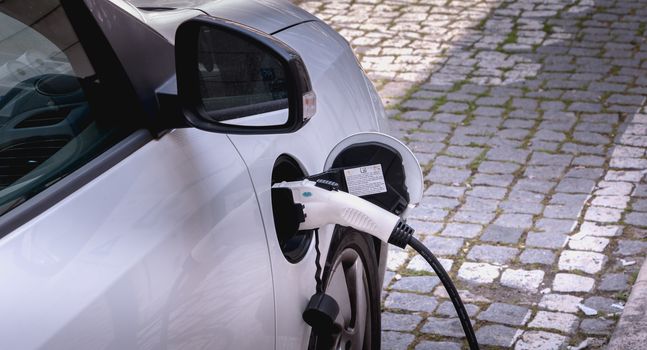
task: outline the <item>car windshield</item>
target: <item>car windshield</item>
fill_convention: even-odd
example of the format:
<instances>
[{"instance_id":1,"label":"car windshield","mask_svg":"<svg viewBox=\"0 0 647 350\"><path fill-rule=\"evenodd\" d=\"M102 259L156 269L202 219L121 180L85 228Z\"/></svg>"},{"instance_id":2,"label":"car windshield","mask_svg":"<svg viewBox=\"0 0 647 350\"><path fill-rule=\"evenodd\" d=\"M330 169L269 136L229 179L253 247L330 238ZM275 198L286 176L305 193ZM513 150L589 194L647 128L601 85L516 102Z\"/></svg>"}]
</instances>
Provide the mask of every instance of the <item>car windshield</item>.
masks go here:
<instances>
[{"instance_id":1,"label":"car windshield","mask_svg":"<svg viewBox=\"0 0 647 350\"><path fill-rule=\"evenodd\" d=\"M110 138L115 128L99 125L92 105L87 98L89 90L101 85L93 67L76 35L63 7L58 0L12 0L0 2L0 215L39 192L81 165L86 160L96 155L106 139Z\"/></svg>"}]
</instances>

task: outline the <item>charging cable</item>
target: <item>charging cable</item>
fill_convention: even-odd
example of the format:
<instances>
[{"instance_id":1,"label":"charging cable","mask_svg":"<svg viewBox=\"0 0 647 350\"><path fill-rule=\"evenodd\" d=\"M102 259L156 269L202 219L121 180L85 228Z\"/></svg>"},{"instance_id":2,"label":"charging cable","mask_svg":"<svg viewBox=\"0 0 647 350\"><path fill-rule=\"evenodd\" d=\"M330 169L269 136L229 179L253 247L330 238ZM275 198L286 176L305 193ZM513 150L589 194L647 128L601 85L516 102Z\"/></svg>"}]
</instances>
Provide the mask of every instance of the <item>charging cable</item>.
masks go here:
<instances>
[{"instance_id":1,"label":"charging cable","mask_svg":"<svg viewBox=\"0 0 647 350\"><path fill-rule=\"evenodd\" d=\"M276 183L272 188L289 190L292 200L293 217L299 218L298 230L313 230L329 224L334 224L350 227L373 236L385 242L404 248L409 245L425 259L433 269L447 291L456 311L471 350L478 350L479 346L472 326L467 313L456 288L445 270L438 260L425 245L413 236L414 229L409 226L398 216L382 208L359 197L340 190L335 182L322 179L315 181L306 180ZM315 303L330 309L334 309L328 295L317 293ZM308 316L304 312L304 320Z\"/></svg>"}]
</instances>

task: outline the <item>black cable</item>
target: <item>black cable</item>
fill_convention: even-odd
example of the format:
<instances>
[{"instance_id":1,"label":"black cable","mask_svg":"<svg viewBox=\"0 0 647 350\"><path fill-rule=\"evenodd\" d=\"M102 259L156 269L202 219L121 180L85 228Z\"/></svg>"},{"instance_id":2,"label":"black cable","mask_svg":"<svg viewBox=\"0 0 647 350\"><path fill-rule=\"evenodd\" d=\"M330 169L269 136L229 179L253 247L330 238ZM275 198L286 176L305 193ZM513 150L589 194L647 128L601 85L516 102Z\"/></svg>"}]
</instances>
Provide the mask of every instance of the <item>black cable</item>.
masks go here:
<instances>
[{"instance_id":1,"label":"black cable","mask_svg":"<svg viewBox=\"0 0 647 350\"><path fill-rule=\"evenodd\" d=\"M455 308L457 313L471 350L478 350L479 346L472 326L469 317L458 292L455 287L451 279L439 261L424 244L411 235L408 240L408 244L426 260L433 269L445 288Z\"/></svg>"},{"instance_id":2,"label":"black cable","mask_svg":"<svg viewBox=\"0 0 647 350\"><path fill-rule=\"evenodd\" d=\"M319 238L318 229L314 229L315 242L316 258L315 262L316 270L315 276L316 284L316 293L323 293L322 272L322 268L320 263L320 259L321 253L319 249Z\"/></svg>"}]
</instances>

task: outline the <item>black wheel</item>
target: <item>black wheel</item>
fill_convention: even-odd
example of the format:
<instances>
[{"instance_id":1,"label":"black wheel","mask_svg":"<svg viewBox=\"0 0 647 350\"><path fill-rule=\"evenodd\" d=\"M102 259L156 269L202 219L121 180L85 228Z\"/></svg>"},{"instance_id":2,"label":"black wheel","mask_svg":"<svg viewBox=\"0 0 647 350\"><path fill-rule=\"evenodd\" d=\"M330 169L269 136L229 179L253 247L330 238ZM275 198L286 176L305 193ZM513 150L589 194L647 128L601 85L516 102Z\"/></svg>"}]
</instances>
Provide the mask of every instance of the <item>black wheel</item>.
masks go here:
<instances>
[{"instance_id":1,"label":"black wheel","mask_svg":"<svg viewBox=\"0 0 647 350\"><path fill-rule=\"evenodd\" d=\"M325 292L334 298L339 306L340 311L335 323L338 330L328 339L320 339L314 333L311 335L309 349L314 350L330 349L347 350L365 350L380 349L381 316L380 311L380 284L378 280L378 261L372 239L366 235L352 230L338 227L335 231L334 237L326 260L322 278Z\"/></svg>"}]
</instances>

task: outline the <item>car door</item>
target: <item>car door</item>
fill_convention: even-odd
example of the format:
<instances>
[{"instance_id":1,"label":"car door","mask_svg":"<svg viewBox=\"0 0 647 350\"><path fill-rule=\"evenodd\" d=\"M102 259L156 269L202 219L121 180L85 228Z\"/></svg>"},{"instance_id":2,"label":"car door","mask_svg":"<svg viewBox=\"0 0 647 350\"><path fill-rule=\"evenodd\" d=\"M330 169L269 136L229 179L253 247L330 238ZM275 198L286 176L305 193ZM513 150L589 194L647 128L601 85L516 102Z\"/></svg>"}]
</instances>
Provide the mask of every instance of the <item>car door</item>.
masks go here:
<instances>
[{"instance_id":1,"label":"car door","mask_svg":"<svg viewBox=\"0 0 647 350\"><path fill-rule=\"evenodd\" d=\"M313 240L293 243L295 252L305 251L295 260L291 251L287 252L278 238L281 232L277 232L274 225L271 192L272 182L295 180L296 174L311 175L323 172L327 158L335 146L349 135L360 132L380 130L376 115L382 112L380 104L379 110L374 110L372 97L367 88L365 78L353 54L345 40L324 24L319 22L307 22L280 32L275 36L299 52L307 66L314 92L317 96L317 113L303 128L293 134L275 135L231 135L230 137L249 168L258 197L267 233L276 291L277 333L277 349L305 349L308 345L310 329L303 321L301 315L315 290L315 252ZM322 256L326 257L334 226L328 226L320 230ZM285 159L295 165L287 168L295 171L285 171Z\"/></svg>"},{"instance_id":2,"label":"car door","mask_svg":"<svg viewBox=\"0 0 647 350\"><path fill-rule=\"evenodd\" d=\"M3 213L0 217L0 313L0 349L75 349L187 348L262 349L275 342L274 298L268 249L259 208L247 168L228 137L187 128L173 131L155 140L148 131L137 128L141 117L120 100L105 101L98 110L87 86L73 89L73 97L57 98L43 90L44 85L58 92L71 81L109 81L112 75L101 71L91 54L86 55L67 19L73 15L57 1L0 3L2 28L11 27L14 34L1 37L2 68L17 60L23 69L8 72L13 80L19 72L34 72L13 81L0 77L10 87L0 97L8 122L1 126L8 135L18 135L0 150L0 157L10 155L24 167L0 167L5 182L0 190ZM67 140L55 147L15 148L33 139L43 142L62 134ZM31 119L34 115L47 124L16 128L15 118ZM68 45L48 35L53 27ZM60 78L45 85L37 84L51 75ZM59 119L46 118L50 109L60 112ZM119 22L112 16L101 19L109 26ZM30 114L13 107L22 102ZM40 64L48 58L56 64ZM18 94L10 92L18 86Z\"/></svg>"}]
</instances>

